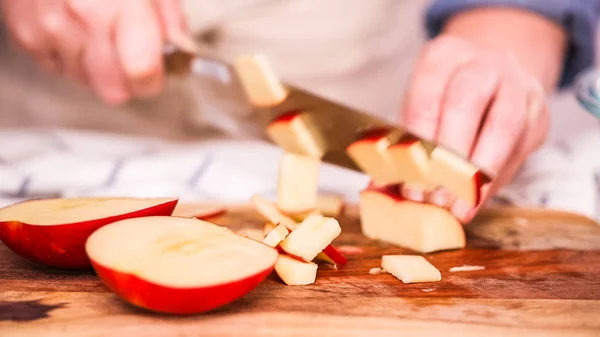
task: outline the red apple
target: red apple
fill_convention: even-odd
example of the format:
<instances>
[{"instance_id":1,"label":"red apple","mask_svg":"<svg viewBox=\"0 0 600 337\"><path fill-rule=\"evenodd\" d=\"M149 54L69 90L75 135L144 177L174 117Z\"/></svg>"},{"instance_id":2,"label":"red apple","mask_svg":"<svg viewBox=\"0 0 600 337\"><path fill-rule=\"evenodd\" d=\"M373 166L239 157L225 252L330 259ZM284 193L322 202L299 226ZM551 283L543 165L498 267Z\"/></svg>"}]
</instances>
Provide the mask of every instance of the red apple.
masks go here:
<instances>
[{"instance_id":1,"label":"red apple","mask_svg":"<svg viewBox=\"0 0 600 337\"><path fill-rule=\"evenodd\" d=\"M227 209L224 207L216 205L207 205L189 204L185 204L179 203L173 212L173 216L186 217L193 217L201 220L205 220L223 215L227 212Z\"/></svg>"},{"instance_id":2,"label":"red apple","mask_svg":"<svg viewBox=\"0 0 600 337\"><path fill-rule=\"evenodd\" d=\"M315 283L318 268L317 264L310 262L303 262L281 253L275 267L276 272L283 282L289 285L306 285Z\"/></svg>"},{"instance_id":3,"label":"red apple","mask_svg":"<svg viewBox=\"0 0 600 337\"><path fill-rule=\"evenodd\" d=\"M295 110L283 114L269 124L267 128L267 133L273 142L290 152L301 153L316 158L321 158L324 153L324 149L323 142L313 130L312 124L308 115L300 110Z\"/></svg>"},{"instance_id":4,"label":"red apple","mask_svg":"<svg viewBox=\"0 0 600 337\"><path fill-rule=\"evenodd\" d=\"M280 244L280 247L289 255L300 259L306 262L310 262L332 242L341 232L341 228L338 222L333 218L326 218L322 216L310 216L296 227Z\"/></svg>"},{"instance_id":5,"label":"red apple","mask_svg":"<svg viewBox=\"0 0 600 337\"><path fill-rule=\"evenodd\" d=\"M484 183L485 177L476 166L455 154L441 147L436 147L431 154L430 169L428 176L428 181L435 185L443 187L459 199L463 200L470 207L475 208L480 201L481 187Z\"/></svg>"},{"instance_id":6,"label":"red apple","mask_svg":"<svg viewBox=\"0 0 600 337\"><path fill-rule=\"evenodd\" d=\"M390 184L399 182L399 178L391 156L387 148L391 145L390 131L386 129L375 129L366 133L358 140L349 145L347 149L347 153L361 170L371 177L373 181L378 184Z\"/></svg>"},{"instance_id":7,"label":"red apple","mask_svg":"<svg viewBox=\"0 0 600 337\"><path fill-rule=\"evenodd\" d=\"M251 104L256 107L272 107L284 101L287 96L287 91L268 62L264 55L245 55L235 59L233 64L237 75L241 82L247 97Z\"/></svg>"},{"instance_id":8,"label":"red apple","mask_svg":"<svg viewBox=\"0 0 600 337\"><path fill-rule=\"evenodd\" d=\"M89 237L85 247L93 266L99 277L107 286L124 300L132 304L152 311L175 314L192 314L206 312L227 304L247 294L262 282L274 268L278 255L276 250L262 243L236 234L227 228L193 218L165 217L159 216L122 220L100 228Z\"/></svg>"},{"instance_id":9,"label":"red apple","mask_svg":"<svg viewBox=\"0 0 600 337\"><path fill-rule=\"evenodd\" d=\"M319 194L317 197L317 209L322 215L330 217L334 217L336 218L342 214L344 206L344 197L340 195L332 194Z\"/></svg>"},{"instance_id":10,"label":"red apple","mask_svg":"<svg viewBox=\"0 0 600 337\"><path fill-rule=\"evenodd\" d=\"M423 253L462 248L465 246L465 235L461 223L446 209L433 205L405 200L396 193L386 193L380 190L366 190L360 193L360 217L363 234L369 238L381 240Z\"/></svg>"},{"instance_id":11,"label":"red apple","mask_svg":"<svg viewBox=\"0 0 600 337\"><path fill-rule=\"evenodd\" d=\"M321 163L319 159L294 153L284 153L281 159L279 168L277 206L282 212L290 214L307 212L316 208L317 204L317 197L319 170Z\"/></svg>"},{"instance_id":12,"label":"red apple","mask_svg":"<svg viewBox=\"0 0 600 337\"><path fill-rule=\"evenodd\" d=\"M67 269L84 269L92 267L85 252L84 246L89 235L99 228L116 221L124 219L148 216L171 215L177 204L178 199L154 198L143 199L133 198L74 198L70 199L36 199L14 204L0 209L0 239L15 253L33 262L53 267Z\"/></svg>"}]
</instances>

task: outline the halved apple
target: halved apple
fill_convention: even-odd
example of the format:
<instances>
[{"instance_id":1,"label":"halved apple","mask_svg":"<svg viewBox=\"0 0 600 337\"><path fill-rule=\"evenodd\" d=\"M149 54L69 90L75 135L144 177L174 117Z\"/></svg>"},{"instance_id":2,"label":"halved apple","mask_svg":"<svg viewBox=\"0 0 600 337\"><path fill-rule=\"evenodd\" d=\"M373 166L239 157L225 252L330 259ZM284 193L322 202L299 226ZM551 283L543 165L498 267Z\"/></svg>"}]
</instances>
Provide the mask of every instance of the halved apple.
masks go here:
<instances>
[{"instance_id":1,"label":"halved apple","mask_svg":"<svg viewBox=\"0 0 600 337\"><path fill-rule=\"evenodd\" d=\"M337 218L342 213L344 206L344 198L342 195L332 194L317 194L317 209L321 214L325 216Z\"/></svg>"},{"instance_id":2,"label":"halved apple","mask_svg":"<svg viewBox=\"0 0 600 337\"><path fill-rule=\"evenodd\" d=\"M282 241L288 236L290 232L289 231L285 226L281 224L277 226L264 237L263 242L264 243L272 247L277 247L280 243Z\"/></svg>"},{"instance_id":3,"label":"halved apple","mask_svg":"<svg viewBox=\"0 0 600 337\"><path fill-rule=\"evenodd\" d=\"M158 216L123 220L100 228L89 237L85 247L93 266L99 277L105 285L126 301L136 306L159 312L175 314L192 314L206 312L227 304L247 294L262 282L272 271L278 258L278 251L262 243L236 234L227 228L193 218L165 217Z\"/></svg>"},{"instance_id":4,"label":"halved apple","mask_svg":"<svg viewBox=\"0 0 600 337\"><path fill-rule=\"evenodd\" d=\"M64 199L36 199L14 204L0 209L0 240L15 253L33 262L53 267L65 269L86 269L91 267L89 260L85 252L84 245L90 234L99 228L113 222L124 219L148 216L171 215L177 204L178 199L160 198L66 198Z\"/></svg>"},{"instance_id":5,"label":"halved apple","mask_svg":"<svg viewBox=\"0 0 600 337\"><path fill-rule=\"evenodd\" d=\"M366 133L358 140L349 145L346 149L347 153L361 170L371 177L376 184L388 184L397 183L399 180L394 163L390 154L388 148L393 142L392 133L386 129L375 129Z\"/></svg>"},{"instance_id":6,"label":"halved apple","mask_svg":"<svg viewBox=\"0 0 600 337\"><path fill-rule=\"evenodd\" d=\"M315 283L318 268L317 264L310 262L303 262L284 254L280 254L275 267L276 272L283 282L289 285L306 285Z\"/></svg>"},{"instance_id":7,"label":"halved apple","mask_svg":"<svg viewBox=\"0 0 600 337\"><path fill-rule=\"evenodd\" d=\"M277 144L288 151L292 151L298 153L302 153L315 158L321 158L325 150L323 142L313 130L312 124L310 121L310 116L305 112L298 110L294 110L283 114L269 124L267 128L267 135Z\"/></svg>"},{"instance_id":8,"label":"halved apple","mask_svg":"<svg viewBox=\"0 0 600 337\"><path fill-rule=\"evenodd\" d=\"M315 215L309 217L301 223L280 243L280 247L289 255L307 262L311 261L331 243L341 232L341 228L337 220L333 218L326 218L322 216Z\"/></svg>"},{"instance_id":9,"label":"halved apple","mask_svg":"<svg viewBox=\"0 0 600 337\"><path fill-rule=\"evenodd\" d=\"M360 193L360 216L362 231L365 236L401 246L423 253L462 248L465 246L465 237L464 230L460 222L446 209L433 205L405 200L397 194L387 193L380 190L367 190Z\"/></svg>"},{"instance_id":10,"label":"halved apple","mask_svg":"<svg viewBox=\"0 0 600 337\"><path fill-rule=\"evenodd\" d=\"M287 91L268 62L266 56L260 55L246 55L236 58L233 63L238 77L249 100L253 106L260 107L272 107L284 101L287 96Z\"/></svg>"},{"instance_id":11,"label":"halved apple","mask_svg":"<svg viewBox=\"0 0 600 337\"><path fill-rule=\"evenodd\" d=\"M210 205L186 204L179 203L173 212L173 216L186 217L193 217L201 220L205 220L223 215L226 213L227 209L224 207L216 205Z\"/></svg>"},{"instance_id":12,"label":"halved apple","mask_svg":"<svg viewBox=\"0 0 600 337\"><path fill-rule=\"evenodd\" d=\"M441 147L436 147L431 154L430 169L427 178L430 183L443 187L455 196L467 203L470 207L475 208L480 201L481 187L485 182L485 177L476 166L455 154Z\"/></svg>"},{"instance_id":13,"label":"halved apple","mask_svg":"<svg viewBox=\"0 0 600 337\"><path fill-rule=\"evenodd\" d=\"M279 168L277 206L283 212L289 214L302 213L316 209L317 203L317 197L319 170L321 163L319 159L294 153L284 153L281 159Z\"/></svg>"}]
</instances>

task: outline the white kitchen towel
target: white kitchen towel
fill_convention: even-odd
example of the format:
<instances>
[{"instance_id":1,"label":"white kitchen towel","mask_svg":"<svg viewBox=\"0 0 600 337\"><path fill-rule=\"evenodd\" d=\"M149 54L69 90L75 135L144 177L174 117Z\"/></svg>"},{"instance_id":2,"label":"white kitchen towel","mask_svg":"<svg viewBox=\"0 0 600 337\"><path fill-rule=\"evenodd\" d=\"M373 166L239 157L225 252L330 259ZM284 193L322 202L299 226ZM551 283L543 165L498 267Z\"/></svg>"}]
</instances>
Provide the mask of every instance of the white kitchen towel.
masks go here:
<instances>
[{"instance_id":1,"label":"white kitchen towel","mask_svg":"<svg viewBox=\"0 0 600 337\"><path fill-rule=\"evenodd\" d=\"M205 201L246 202L254 194L261 194L270 199L276 196L278 162L283 152L277 147L258 141L213 141L197 143L174 143L150 138L126 136L78 130L48 129L0 129L0 206L32 197L61 196L67 197L82 196L177 196L183 201ZM592 128L569 140L550 143L529 159L514 181L499 192L498 197L520 206L532 206L571 211L600 221L600 128ZM349 202L358 202L359 192L369 183L366 175L324 164L320 176L320 190L343 194Z\"/></svg>"}]
</instances>

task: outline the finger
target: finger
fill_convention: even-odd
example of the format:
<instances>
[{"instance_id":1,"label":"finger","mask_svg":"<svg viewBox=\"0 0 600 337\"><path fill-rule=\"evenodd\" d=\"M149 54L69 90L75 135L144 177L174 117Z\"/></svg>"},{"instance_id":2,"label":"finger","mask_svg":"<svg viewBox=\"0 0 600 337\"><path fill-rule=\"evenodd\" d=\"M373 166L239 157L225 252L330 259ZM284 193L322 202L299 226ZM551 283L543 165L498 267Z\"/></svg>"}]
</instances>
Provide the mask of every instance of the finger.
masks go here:
<instances>
[{"instance_id":1,"label":"finger","mask_svg":"<svg viewBox=\"0 0 600 337\"><path fill-rule=\"evenodd\" d=\"M188 31L187 23L181 7L181 1L177 0L155 0L156 5L161 28L163 33L167 40L175 42L181 39Z\"/></svg>"},{"instance_id":2,"label":"finger","mask_svg":"<svg viewBox=\"0 0 600 337\"><path fill-rule=\"evenodd\" d=\"M69 0L68 7L83 25L86 33L86 39L82 59L85 75L93 89L109 104L121 104L130 98L125 79L113 42L114 30L121 3L114 2L101 2L81 0Z\"/></svg>"},{"instance_id":3,"label":"finger","mask_svg":"<svg viewBox=\"0 0 600 337\"><path fill-rule=\"evenodd\" d=\"M45 32L48 39L48 43L52 45L58 59L65 74L74 78L81 78L83 71L81 60L81 55L83 48L83 32L82 28L78 23L68 12L63 0L38 0L36 3L36 11L40 25Z\"/></svg>"},{"instance_id":4,"label":"finger","mask_svg":"<svg viewBox=\"0 0 600 337\"><path fill-rule=\"evenodd\" d=\"M129 0L124 7L117 24L115 42L120 61L130 88L135 95L143 97L155 95L162 89L163 79L162 53L163 39L158 19L154 7L150 2L143 0Z\"/></svg>"},{"instance_id":5,"label":"finger","mask_svg":"<svg viewBox=\"0 0 600 337\"><path fill-rule=\"evenodd\" d=\"M423 138L431 140L435 138L441 110L441 105L448 83L456 69L473 58L475 53L471 47L453 38L445 37L431 43L424 53L416 67L407 92L403 121L404 127Z\"/></svg>"},{"instance_id":6,"label":"finger","mask_svg":"<svg viewBox=\"0 0 600 337\"><path fill-rule=\"evenodd\" d=\"M470 155L483 117L487 108L495 95L500 79L497 69L491 66L484 61L475 61L462 66L451 79L444 99L436 141L453 150L458 154L466 158Z\"/></svg>"},{"instance_id":7,"label":"finger","mask_svg":"<svg viewBox=\"0 0 600 337\"><path fill-rule=\"evenodd\" d=\"M48 42L45 35L38 22L35 11L30 11L30 3L26 1L15 1L11 2L2 2L2 11L5 17L7 27L16 43L27 52L46 70L54 72L58 70L58 66L53 56L51 46Z\"/></svg>"}]
</instances>

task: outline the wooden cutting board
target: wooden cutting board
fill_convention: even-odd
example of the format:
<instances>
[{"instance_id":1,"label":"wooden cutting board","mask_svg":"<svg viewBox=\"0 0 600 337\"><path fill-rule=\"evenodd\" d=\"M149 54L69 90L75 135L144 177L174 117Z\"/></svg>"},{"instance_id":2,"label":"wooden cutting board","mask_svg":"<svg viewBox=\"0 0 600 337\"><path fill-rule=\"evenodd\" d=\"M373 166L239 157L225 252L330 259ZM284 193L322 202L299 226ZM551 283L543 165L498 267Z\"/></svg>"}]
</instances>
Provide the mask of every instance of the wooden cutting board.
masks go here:
<instances>
[{"instance_id":1,"label":"wooden cutting board","mask_svg":"<svg viewBox=\"0 0 600 337\"><path fill-rule=\"evenodd\" d=\"M210 336L422 336L600 336L600 227L588 219L567 213L536 210L498 209L485 210L469 228L467 249L425 255L442 272L442 281L437 283L404 284L389 274L369 275L368 269L379 266L381 254L408 253L403 249L367 239L361 235L356 207L348 207L344 216L339 219L344 231L334 244L346 252L350 262L342 270L333 270L324 266L320 268L316 284L308 286L286 286L273 275L247 296L228 306L209 314L181 317L151 313L130 306L108 291L92 272L68 273L31 265L0 244L0 336L12 337L27 336ZM227 214L211 221L237 229L262 227L263 219L247 206L231 206ZM463 265L485 266L485 270L458 272L449 272L449 268Z\"/></svg>"}]
</instances>

